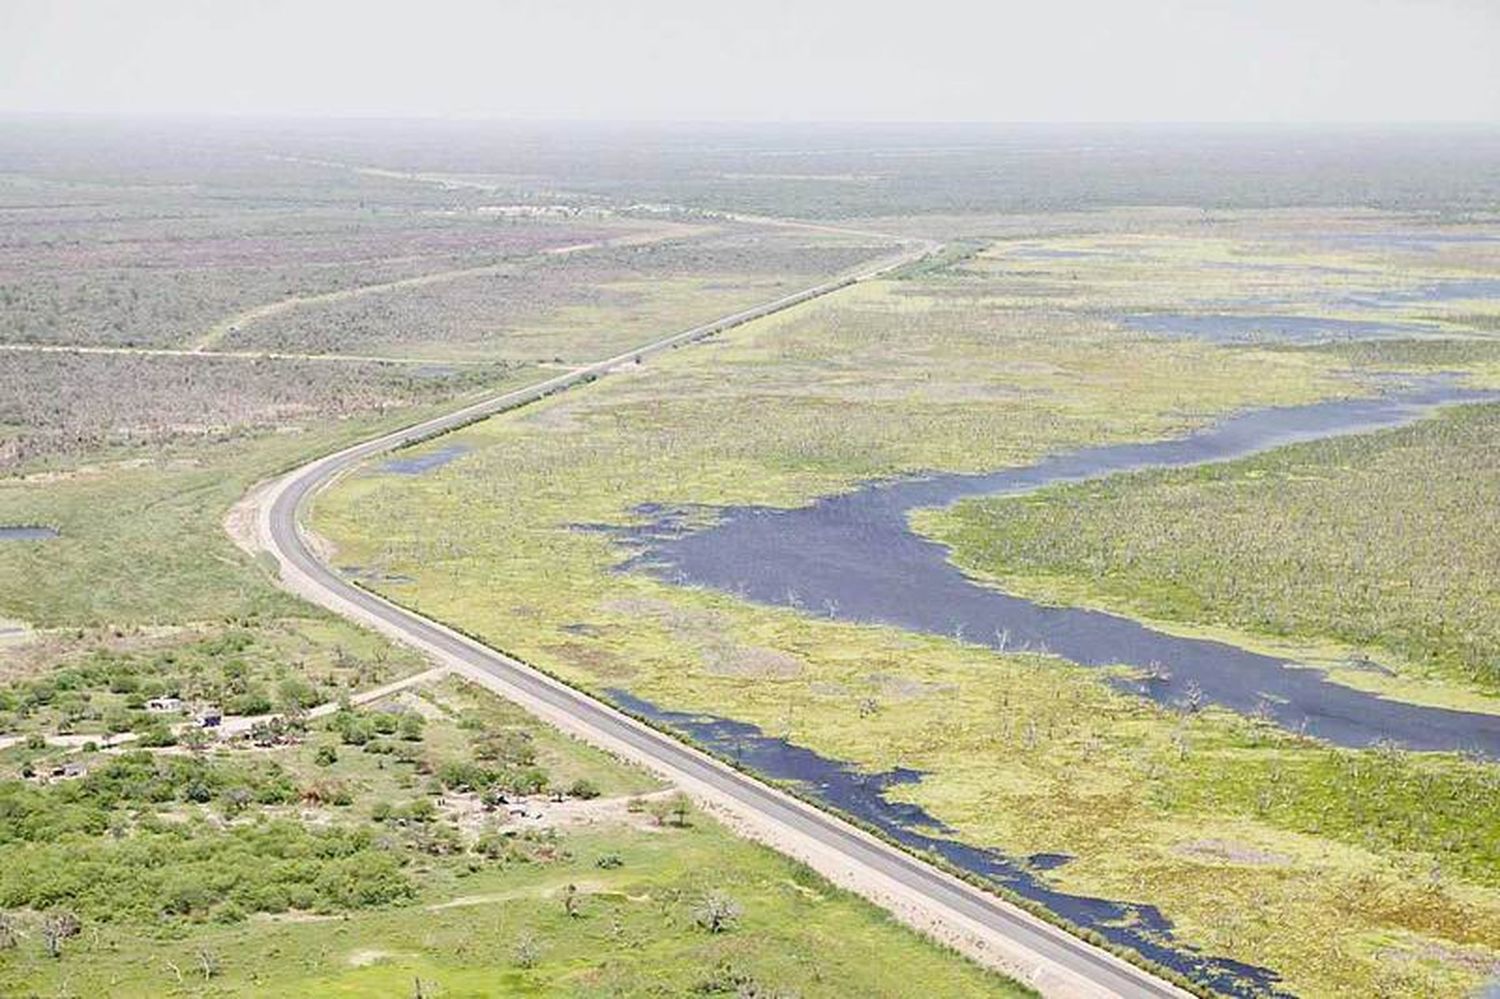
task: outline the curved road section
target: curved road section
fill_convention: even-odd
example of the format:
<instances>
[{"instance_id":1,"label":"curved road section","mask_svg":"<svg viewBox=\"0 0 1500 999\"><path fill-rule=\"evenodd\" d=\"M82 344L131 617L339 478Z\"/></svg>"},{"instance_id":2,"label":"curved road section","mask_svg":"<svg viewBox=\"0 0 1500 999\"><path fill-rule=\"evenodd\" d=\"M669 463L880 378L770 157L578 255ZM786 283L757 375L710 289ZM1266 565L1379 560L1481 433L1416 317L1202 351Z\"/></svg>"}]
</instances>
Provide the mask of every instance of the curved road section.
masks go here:
<instances>
[{"instance_id":1,"label":"curved road section","mask_svg":"<svg viewBox=\"0 0 1500 999\"><path fill-rule=\"evenodd\" d=\"M647 767L722 814L741 831L813 867L829 879L885 907L898 918L1053 996L1187 996L1181 989L875 837L725 764L519 661L347 582L320 560L300 525L300 515L314 492L363 461L607 375L613 369L886 274L934 252L936 244L922 242L856 272L536 384L325 456L260 487L250 498L259 548L277 558L284 587L330 610L374 628L482 684L577 737Z\"/></svg>"}]
</instances>

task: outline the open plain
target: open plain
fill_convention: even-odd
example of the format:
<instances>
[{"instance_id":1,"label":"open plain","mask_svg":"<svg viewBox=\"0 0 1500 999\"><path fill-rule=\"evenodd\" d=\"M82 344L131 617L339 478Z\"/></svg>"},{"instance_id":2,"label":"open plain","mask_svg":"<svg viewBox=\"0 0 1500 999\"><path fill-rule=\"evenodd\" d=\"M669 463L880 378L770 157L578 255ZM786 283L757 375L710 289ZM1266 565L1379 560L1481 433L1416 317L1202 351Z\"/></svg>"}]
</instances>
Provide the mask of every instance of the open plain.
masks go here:
<instances>
[{"instance_id":1,"label":"open plain","mask_svg":"<svg viewBox=\"0 0 1500 999\"><path fill-rule=\"evenodd\" d=\"M1216 990L1236 994L1461 993L1491 974L1500 906L1492 885L1490 763L1458 753L1412 753L1377 723L1353 744L1328 745L1317 730L1179 683L1168 698L1148 696L1174 665L1117 658L1077 664L995 621L900 627L837 591L854 547L899 568L899 555L857 514L825 542L793 535L786 575L767 585L781 507L832 518L839 504L806 506L872 481L1028 467L1049 455L1184 436L1243 411L1378 401L1434 374L1477 401L1496 383L1486 296L1494 249L1474 231L1370 213L1229 212L1215 218L1161 211L1040 222L962 234L973 250L944 263L842 291L644 367L462 430L428 446L460 449L451 461L412 477L370 466L317 499L312 524L343 559L401 579L366 584L775 778L796 781L818 800ZM1018 593L1132 612L1174 634L1206 636L1362 696L1462 713L1484 727L1497 706L1473 653L1412 654L1390 604L1359 633L1335 620L1292 629L1096 597L1051 569ZM1393 435L1426 435L1460 448L1450 459L1482 477L1489 450L1482 426L1466 437L1442 429L1481 417L1462 409L1409 412ZM973 566L1005 506L915 516ZM1081 548L1097 515L1064 493L1021 506ZM1400 536L1427 552L1465 532L1483 538L1484 503L1456 498L1422 543L1407 525ZM1225 516L1118 514L1137 530L1205 524L1203 545L1222 552ZM1414 603L1414 615L1482 613L1485 573L1450 583L1452 609ZM1327 448L1388 448L1353 420ZM851 791L796 752L866 775L863 792ZM1010 529L1055 560L1080 559L1020 522ZM1042 500L1065 505L1081 526L1047 515ZM1329 572L1365 585L1348 556ZM1322 510L1348 511L1351 498L1309 499ZM1250 561L1252 585L1284 586ZM1301 568L1294 577L1322 593L1333 589ZM1244 510L1246 524L1271 523L1269 511ZM1198 555L1203 576L1233 573ZM1358 480L1321 487L1370 495ZM1319 542L1271 538L1271 551ZM1001 563L1000 583L1024 575ZM1365 504L1371 532L1384 522Z\"/></svg>"},{"instance_id":2,"label":"open plain","mask_svg":"<svg viewBox=\"0 0 1500 999\"><path fill-rule=\"evenodd\" d=\"M1053 994L1468 996L1500 975L1495 412L1500 399L1500 232L1481 168L1489 139L1437 137L1417 176L1400 138L965 129L665 129L636 133L445 123L176 127L22 121L0 139L0 993L21 995L914 994ZM936 893L1053 946L1079 960L1071 978L1026 965L929 907ZM559 694L544 710L498 673L429 659L431 633ZM797 843L734 810L732 793L797 819ZM596 748L598 717L631 738ZM904 873L872 891L869 864ZM343 592L388 615L351 613Z\"/></svg>"}]
</instances>

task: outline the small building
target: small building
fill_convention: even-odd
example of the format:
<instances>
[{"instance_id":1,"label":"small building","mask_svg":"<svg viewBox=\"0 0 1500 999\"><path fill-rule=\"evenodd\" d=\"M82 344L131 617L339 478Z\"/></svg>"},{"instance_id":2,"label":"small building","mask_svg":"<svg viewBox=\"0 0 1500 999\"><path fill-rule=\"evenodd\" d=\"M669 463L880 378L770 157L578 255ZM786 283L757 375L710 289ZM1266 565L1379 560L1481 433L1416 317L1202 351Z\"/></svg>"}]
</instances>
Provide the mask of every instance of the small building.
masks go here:
<instances>
[{"instance_id":1,"label":"small building","mask_svg":"<svg viewBox=\"0 0 1500 999\"><path fill-rule=\"evenodd\" d=\"M173 696L164 696L150 699L146 703L146 710L151 713L165 714L182 713L183 703L180 698Z\"/></svg>"},{"instance_id":2,"label":"small building","mask_svg":"<svg viewBox=\"0 0 1500 999\"><path fill-rule=\"evenodd\" d=\"M87 767L79 762L71 761L52 766L46 775L38 774L37 779L44 784L53 781L78 779L87 775Z\"/></svg>"}]
</instances>

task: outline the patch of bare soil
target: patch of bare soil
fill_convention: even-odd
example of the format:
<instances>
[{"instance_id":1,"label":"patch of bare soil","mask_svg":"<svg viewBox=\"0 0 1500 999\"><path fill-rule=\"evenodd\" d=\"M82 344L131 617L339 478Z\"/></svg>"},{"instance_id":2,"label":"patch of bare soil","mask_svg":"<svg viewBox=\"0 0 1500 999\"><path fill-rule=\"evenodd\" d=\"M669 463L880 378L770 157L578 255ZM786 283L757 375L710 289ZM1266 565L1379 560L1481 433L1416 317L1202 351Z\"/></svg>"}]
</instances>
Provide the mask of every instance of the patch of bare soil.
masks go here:
<instances>
[{"instance_id":1,"label":"patch of bare soil","mask_svg":"<svg viewBox=\"0 0 1500 999\"><path fill-rule=\"evenodd\" d=\"M273 923L310 923L334 921L346 919L346 915L332 914L324 914L294 910L280 913L258 913L251 916L254 921Z\"/></svg>"},{"instance_id":2,"label":"patch of bare soil","mask_svg":"<svg viewBox=\"0 0 1500 999\"><path fill-rule=\"evenodd\" d=\"M0 618L0 648L11 648L29 643L35 638L36 632L24 621L4 618Z\"/></svg>"},{"instance_id":3,"label":"patch of bare soil","mask_svg":"<svg viewBox=\"0 0 1500 999\"><path fill-rule=\"evenodd\" d=\"M956 689L953 684L934 683L887 673L873 673L866 678L868 683L875 687L881 695L896 700L909 700L952 691Z\"/></svg>"},{"instance_id":4,"label":"patch of bare soil","mask_svg":"<svg viewBox=\"0 0 1500 999\"><path fill-rule=\"evenodd\" d=\"M805 668L803 661L794 655L768 647L739 644L731 635L732 619L725 613L712 609L678 605L664 600L633 597L608 601L602 607L606 611L650 619L664 625L676 639L699 647L699 654L707 670L714 675L744 678L789 679L802 675Z\"/></svg>"},{"instance_id":5,"label":"patch of bare soil","mask_svg":"<svg viewBox=\"0 0 1500 999\"><path fill-rule=\"evenodd\" d=\"M90 654L102 648L116 654L165 647L194 637L200 632L191 626L136 626L128 630L96 629L80 633L76 629L32 630L23 622L0 620L0 682L11 682L52 670L77 657ZM21 628L19 632L6 630L11 627Z\"/></svg>"},{"instance_id":6,"label":"patch of bare soil","mask_svg":"<svg viewBox=\"0 0 1500 999\"><path fill-rule=\"evenodd\" d=\"M547 651L558 658L582 669L597 677L614 679L630 677L636 673L636 668L627 660L613 651L579 642L572 641L548 646Z\"/></svg>"},{"instance_id":7,"label":"patch of bare soil","mask_svg":"<svg viewBox=\"0 0 1500 999\"><path fill-rule=\"evenodd\" d=\"M1500 975L1500 958L1494 952L1477 948L1466 948L1429 942L1424 942L1411 947L1382 949L1375 954L1378 959L1391 963L1433 962L1444 966L1492 976Z\"/></svg>"},{"instance_id":8,"label":"patch of bare soil","mask_svg":"<svg viewBox=\"0 0 1500 999\"><path fill-rule=\"evenodd\" d=\"M691 638L718 637L730 626L731 619L722 612L711 609L679 605L668 600L642 597L623 597L605 601L600 607L607 612L651 620L663 625L681 637Z\"/></svg>"},{"instance_id":9,"label":"patch of bare soil","mask_svg":"<svg viewBox=\"0 0 1500 999\"><path fill-rule=\"evenodd\" d=\"M175 458L164 461L158 458L136 458L100 465L85 464L63 469L33 472L20 476L20 481L30 484L48 484L61 482L94 480L125 470L151 467L165 469L201 468L202 461L192 458Z\"/></svg>"},{"instance_id":10,"label":"patch of bare soil","mask_svg":"<svg viewBox=\"0 0 1500 999\"><path fill-rule=\"evenodd\" d=\"M710 674L744 678L781 679L792 679L804 672L804 664L799 658L784 652L766 647L738 645L726 642L707 648L702 655Z\"/></svg>"},{"instance_id":11,"label":"patch of bare soil","mask_svg":"<svg viewBox=\"0 0 1500 999\"><path fill-rule=\"evenodd\" d=\"M430 721L440 721L450 716L450 712L445 708L411 689L406 689L395 692L387 697L378 699L376 703L384 710L415 713Z\"/></svg>"},{"instance_id":12,"label":"patch of bare soil","mask_svg":"<svg viewBox=\"0 0 1500 999\"><path fill-rule=\"evenodd\" d=\"M533 795L511 798L493 808L486 807L477 793L446 794L440 799L439 809L444 818L455 823L462 833L474 838L493 830L496 825L518 832L606 825L622 826L645 831L657 831L666 827L659 824L648 808L632 807L632 802L646 803L671 796L674 792L667 790L647 795L555 800L547 795Z\"/></svg>"},{"instance_id":13,"label":"patch of bare soil","mask_svg":"<svg viewBox=\"0 0 1500 999\"><path fill-rule=\"evenodd\" d=\"M1217 861L1254 866L1284 866L1292 863L1292 858L1285 855L1259 850L1252 847L1223 840L1205 839L1180 844L1173 849L1175 853L1196 859Z\"/></svg>"},{"instance_id":14,"label":"patch of bare soil","mask_svg":"<svg viewBox=\"0 0 1500 999\"><path fill-rule=\"evenodd\" d=\"M271 484L268 482L257 485L234 504L226 515L223 524L226 532L237 547L248 554L254 556L260 551L258 536L257 521L262 497Z\"/></svg>"},{"instance_id":15,"label":"patch of bare soil","mask_svg":"<svg viewBox=\"0 0 1500 999\"><path fill-rule=\"evenodd\" d=\"M580 431L586 427L582 418L590 409L590 403L573 401L556 403L547 406L525 410L520 414L519 421L540 429L564 432Z\"/></svg>"},{"instance_id":16,"label":"patch of bare soil","mask_svg":"<svg viewBox=\"0 0 1500 999\"><path fill-rule=\"evenodd\" d=\"M560 896L565 889L561 886L527 886L527 887L504 892L498 892L475 895L461 896L427 906L427 911L440 911L448 909L469 907L513 900L518 898L535 897L543 895ZM609 893L609 886L597 881L578 881L571 884L583 896L604 894ZM649 896L634 896L624 895L627 899L645 901ZM614 897L621 897L617 892Z\"/></svg>"}]
</instances>

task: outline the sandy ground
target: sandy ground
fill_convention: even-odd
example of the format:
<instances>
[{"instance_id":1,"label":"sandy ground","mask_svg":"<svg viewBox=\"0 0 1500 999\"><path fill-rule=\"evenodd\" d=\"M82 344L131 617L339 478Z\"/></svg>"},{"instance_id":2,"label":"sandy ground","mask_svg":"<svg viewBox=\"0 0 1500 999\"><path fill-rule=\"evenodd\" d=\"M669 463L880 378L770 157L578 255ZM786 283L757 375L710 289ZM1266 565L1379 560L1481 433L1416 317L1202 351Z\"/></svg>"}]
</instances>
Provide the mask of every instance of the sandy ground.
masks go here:
<instances>
[{"instance_id":1,"label":"sandy ground","mask_svg":"<svg viewBox=\"0 0 1500 999\"><path fill-rule=\"evenodd\" d=\"M643 795L581 799L568 797L558 802L547 795L516 796L492 810L485 807L478 794L445 793L437 804L443 817L456 823L462 832L476 837L497 827L509 831L535 831L596 826L622 826L641 831L654 832L669 830L672 826L660 824L645 805L670 798L676 792L669 790Z\"/></svg>"}]
</instances>

